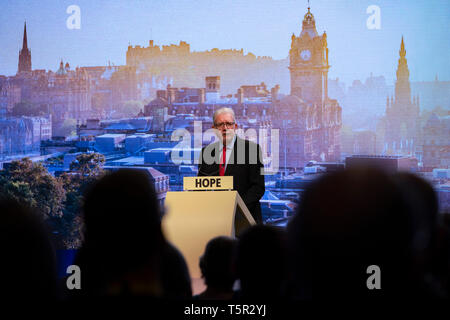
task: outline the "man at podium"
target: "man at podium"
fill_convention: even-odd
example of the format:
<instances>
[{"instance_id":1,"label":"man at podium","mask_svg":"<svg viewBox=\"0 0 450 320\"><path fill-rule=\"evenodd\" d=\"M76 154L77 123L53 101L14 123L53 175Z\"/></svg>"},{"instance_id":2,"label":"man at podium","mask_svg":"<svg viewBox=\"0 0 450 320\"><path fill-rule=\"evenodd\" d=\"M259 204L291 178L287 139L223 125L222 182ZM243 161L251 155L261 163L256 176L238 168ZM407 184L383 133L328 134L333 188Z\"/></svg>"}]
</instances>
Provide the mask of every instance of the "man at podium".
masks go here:
<instances>
[{"instance_id":1,"label":"man at podium","mask_svg":"<svg viewBox=\"0 0 450 320\"><path fill-rule=\"evenodd\" d=\"M219 141L203 148L201 154L199 163L198 176L233 176L233 182L234 188L239 194L257 223L262 223L261 207L259 202L265 191L265 187L263 171L264 169L261 159L261 153L259 145L250 141L242 139L237 136L235 131L238 127L233 109L229 108L221 108L216 110L213 116L213 128L218 130L217 133Z\"/></svg>"}]
</instances>

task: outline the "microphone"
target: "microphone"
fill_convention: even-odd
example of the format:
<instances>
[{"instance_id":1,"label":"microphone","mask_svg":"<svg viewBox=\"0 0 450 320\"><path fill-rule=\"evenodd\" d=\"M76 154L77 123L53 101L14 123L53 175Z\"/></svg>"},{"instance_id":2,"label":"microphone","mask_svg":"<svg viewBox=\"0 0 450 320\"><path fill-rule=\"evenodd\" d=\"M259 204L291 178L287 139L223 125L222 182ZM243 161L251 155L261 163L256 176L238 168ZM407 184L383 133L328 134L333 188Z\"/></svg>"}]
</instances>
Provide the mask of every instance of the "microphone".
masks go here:
<instances>
[{"instance_id":1,"label":"microphone","mask_svg":"<svg viewBox=\"0 0 450 320\"><path fill-rule=\"evenodd\" d=\"M220 172L220 168L219 170L211 171L213 172L208 172L200 170L200 166L198 170L198 174L197 176L215 176Z\"/></svg>"}]
</instances>

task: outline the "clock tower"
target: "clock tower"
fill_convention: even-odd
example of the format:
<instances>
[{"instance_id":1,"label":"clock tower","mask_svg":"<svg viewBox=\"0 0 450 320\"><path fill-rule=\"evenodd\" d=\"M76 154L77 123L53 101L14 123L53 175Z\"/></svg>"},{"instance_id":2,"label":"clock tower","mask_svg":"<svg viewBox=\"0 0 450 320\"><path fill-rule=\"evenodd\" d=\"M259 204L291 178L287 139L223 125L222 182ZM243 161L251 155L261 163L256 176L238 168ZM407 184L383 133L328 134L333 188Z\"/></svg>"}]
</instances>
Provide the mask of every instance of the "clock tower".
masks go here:
<instances>
[{"instance_id":1,"label":"clock tower","mask_svg":"<svg viewBox=\"0 0 450 320\"><path fill-rule=\"evenodd\" d=\"M308 10L304 17L302 24L302 30L299 36L292 35L291 47L289 55L290 57L290 65L289 65L291 84L291 94L300 98L306 103L319 106L323 106L327 99L327 82L329 65L328 58L327 37L325 31L322 36L318 35L315 24L315 19L308 6Z\"/></svg>"}]
</instances>

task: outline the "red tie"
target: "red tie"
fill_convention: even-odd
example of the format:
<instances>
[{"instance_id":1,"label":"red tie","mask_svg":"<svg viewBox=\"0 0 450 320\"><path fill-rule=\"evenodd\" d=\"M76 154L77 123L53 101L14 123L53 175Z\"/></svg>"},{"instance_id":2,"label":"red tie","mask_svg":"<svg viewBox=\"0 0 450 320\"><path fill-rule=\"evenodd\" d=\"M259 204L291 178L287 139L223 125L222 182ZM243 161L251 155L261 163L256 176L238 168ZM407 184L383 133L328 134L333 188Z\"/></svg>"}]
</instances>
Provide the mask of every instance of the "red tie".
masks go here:
<instances>
[{"instance_id":1,"label":"red tie","mask_svg":"<svg viewBox=\"0 0 450 320\"><path fill-rule=\"evenodd\" d=\"M219 172L220 176L224 176L225 170L226 154L226 147L224 144L223 149L222 160L220 164L219 165Z\"/></svg>"}]
</instances>

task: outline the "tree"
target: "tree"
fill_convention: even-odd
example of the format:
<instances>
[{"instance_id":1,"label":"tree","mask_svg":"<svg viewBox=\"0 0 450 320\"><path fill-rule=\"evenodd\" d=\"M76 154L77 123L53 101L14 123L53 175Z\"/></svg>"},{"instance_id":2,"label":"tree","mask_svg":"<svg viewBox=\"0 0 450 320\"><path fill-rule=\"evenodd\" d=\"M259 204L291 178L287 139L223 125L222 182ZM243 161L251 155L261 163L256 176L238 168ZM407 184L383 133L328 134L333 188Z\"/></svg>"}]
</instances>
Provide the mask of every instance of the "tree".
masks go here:
<instances>
[{"instance_id":1,"label":"tree","mask_svg":"<svg viewBox=\"0 0 450 320\"><path fill-rule=\"evenodd\" d=\"M20 203L29 207L36 207L36 202L34 198L33 199L33 194L30 187L28 183L20 181L8 181L6 177L0 176L1 193L2 197L6 198L10 198L15 200Z\"/></svg>"},{"instance_id":2,"label":"tree","mask_svg":"<svg viewBox=\"0 0 450 320\"><path fill-rule=\"evenodd\" d=\"M47 222L56 237L56 246L64 248L78 248L81 244L81 232L83 224L80 212L84 191L103 174L102 166L105 160L103 155L96 153L80 154L71 165L71 169L75 172L61 174L58 178L53 177L41 163L34 163L28 158L12 162L5 169L0 171L0 197L13 198L39 212Z\"/></svg>"},{"instance_id":3,"label":"tree","mask_svg":"<svg viewBox=\"0 0 450 320\"><path fill-rule=\"evenodd\" d=\"M105 161L105 157L99 153L85 153L78 156L70 165L70 170L75 172L81 174L82 176L95 177L99 176L103 171L102 167Z\"/></svg>"},{"instance_id":4,"label":"tree","mask_svg":"<svg viewBox=\"0 0 450 320\"><path fill-rule=\"evenodd\" d=\"M54 217L60 217L62 214L62 203L65 197L65 192L61 182L50 174L48 172L41 163L33 163L28 157L18 161L14 161L4 170L0 172L0 195L12 197L22 203L28 204L32 208L37 210L42 214L44 219L48 219Z\"/></svg>"},{"instance_id":5,"label":"tree","mask_svg":"<svg viewBox=\"0 0 450 320\"><path fill-rule=\"evenodd\" d=\"M63 203L63 214L61 218L54 220L54 227L60 234L61 240L65 248L77 248L81 246L81 239L83 224L81 216L81 209L83 189L82 177L78 174L63 173L59 178L66 192L66 197Z\"/></svg>"},{"instance_id":6,"label":"tree","mask_svg":"<svg viewBox=\"0 0 450 320\"><path fill-rule=\"evenodd\" d=\"M7 198L11 198L27 206L42 215L43 220L47 222L51 229L55 231L54 222L62 218L63 213L62 209L65 198L65 191L61 182L50 174L40 163L33 163L28 157L21 160L11 162L4 170L0 171L0 197ZM63 244L56 242L57 247Z\"/></svg>"},{"instance_id":7,"label":"tree","mask_svg":"<svg viewBox=\"0 0 450 320\"><path fill-rule=\"evenodd\" d=\"M81 239L83 223L80 213L83 199L83 195L88 187L100 178L103 174L102 166L105 160L103 154L93 153L88 154L81 154L71 163L70 168L72 172L62 174L59 178L66 192L66 198L64 202L64 206L62 219L58 220L58 229L63 231L62 235L65 246L69 248L78 248L81 244Z\"/></svg>"}]
</instances>

